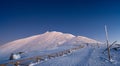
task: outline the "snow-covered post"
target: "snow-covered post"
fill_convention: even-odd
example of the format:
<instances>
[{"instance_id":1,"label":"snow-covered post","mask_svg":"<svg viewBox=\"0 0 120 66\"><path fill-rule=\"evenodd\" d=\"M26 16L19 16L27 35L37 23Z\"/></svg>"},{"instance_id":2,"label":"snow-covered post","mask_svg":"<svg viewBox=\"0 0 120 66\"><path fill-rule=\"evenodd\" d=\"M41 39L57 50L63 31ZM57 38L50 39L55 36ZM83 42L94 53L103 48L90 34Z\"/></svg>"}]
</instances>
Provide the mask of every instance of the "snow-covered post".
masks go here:
<instances>
[{"instance_id":1,"label":"snow-covered post","mask_svg":"<svg viewBox=\"0 0 120 66\"><path fill-rule=\"evenodd\" d=\"M108 35L107 26L105 24L105 28L106 38L107 46L108 52L108 56L109 62L111 60L110 51L109 44Z\"/></svg>"}]
</instances>

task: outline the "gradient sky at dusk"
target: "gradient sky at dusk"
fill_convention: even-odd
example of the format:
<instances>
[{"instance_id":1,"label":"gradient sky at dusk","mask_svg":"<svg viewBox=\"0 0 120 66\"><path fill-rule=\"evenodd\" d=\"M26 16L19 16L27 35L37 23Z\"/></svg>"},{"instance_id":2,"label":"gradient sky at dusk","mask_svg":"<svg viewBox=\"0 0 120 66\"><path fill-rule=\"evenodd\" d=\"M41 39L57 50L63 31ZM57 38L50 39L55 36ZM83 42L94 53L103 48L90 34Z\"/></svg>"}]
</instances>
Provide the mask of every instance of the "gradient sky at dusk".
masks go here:
<instances>
[{"instance_id":1,"label":"gradient sky at dusk","mask_svg":"<svg viewBox=\"0 0 120 66\"><path fill-rule=\"evenodd\" d=\"M108 26L109 38L111 42L117 40L119 43L120 41L120 1L118 0L0 0L0 44L3 44L8 42L11 41L22 38L38 34L41 34L47 31L58 31L68 33L70 33L77 36L78 35L80 35L95 39L99 40L104 42L105 40L104 25L106 25Z\"/></svg>"}]
</instances>

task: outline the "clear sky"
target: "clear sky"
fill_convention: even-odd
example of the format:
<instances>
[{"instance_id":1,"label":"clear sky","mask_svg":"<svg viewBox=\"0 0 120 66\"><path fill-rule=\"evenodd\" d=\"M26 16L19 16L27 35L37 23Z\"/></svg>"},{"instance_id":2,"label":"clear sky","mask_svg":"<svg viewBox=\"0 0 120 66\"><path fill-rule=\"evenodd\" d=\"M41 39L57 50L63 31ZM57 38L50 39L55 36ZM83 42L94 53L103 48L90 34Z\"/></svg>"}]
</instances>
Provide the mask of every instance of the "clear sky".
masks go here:
<instances>
[{"instance_id":1,"label":"clear sky","mask_svg":"<svg viewBox=\"0 0 120 66\"><path fill-rule=\"evenodd\" d=\"M8 42L11 41L22 38L38 34L41 34L47 31L58 31L68 33L70 33L77 36L78 35L80 35L95 39L99 40L104 42L105 40L104 25L106 25L108 26L109 38L111 42L117 40L119 43L120 41L120 29L119 31L120 25L120 0L0 0L0 44L3 44Z\"/></svg>"}]
</instances>

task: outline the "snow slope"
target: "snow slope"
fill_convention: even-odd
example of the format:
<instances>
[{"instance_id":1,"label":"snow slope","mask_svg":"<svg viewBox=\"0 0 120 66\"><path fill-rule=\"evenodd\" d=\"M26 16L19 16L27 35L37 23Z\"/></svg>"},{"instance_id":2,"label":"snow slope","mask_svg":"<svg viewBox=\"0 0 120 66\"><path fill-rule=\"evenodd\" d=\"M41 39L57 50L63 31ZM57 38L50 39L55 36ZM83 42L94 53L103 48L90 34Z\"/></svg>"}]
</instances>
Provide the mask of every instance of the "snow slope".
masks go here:
<instances>
[{"instance_id":1,"label":"snow slope","mask_svg":"<svg viewBox=\"0 0 120 66\"><path fill-rule=\"evenodd\" d=\"M96 43L94 44L99 43L101 43L97 41L83 36L77 36L75 37L74 37L66 43L64 44L83 44L88 43L93 44Z\"/></svg>"},{"instance_id":2,"label":"snow slope","mask_svg":"<svg viewBox=\"0 0 120 66\"><path fill-rule=\"evenodd\" d=\"M90 48L87 47L82 49L81 49L72 53L72 54L65 56L60 57L53 59L47 61L39 64L37 65L34 66L86 66L88 59L90 58L93 51L93 48L88 47Z\"/></svg>"},{"instance_id":3,"label":"snow slope","mask_svg":"<svg viewBox=\"0 0 120 66\"><path fill-rule=\"evenodd\" d=\"M22 51L26 51L26 52L39 50L52 48L58 46L56 45L60 45L74 37L76 37L70 34L64 34L60 32L54 32L56 31L52 32L47 32L43 34L39 35L37 35L30 37L17 40L16 40L12 42L10 42L0 47L0 49L3 49L1 50L0 50L0 54L3 53L5 53L9 51L9 53L14 52Z\"/></svg>"},{"instance_id":4,"label":"snow slope","mask_svg":"<svg viewBox=\"0 0 120 66\"><path fill-rule=\"evenodd\" d=\"M26 38L21 39L10 42L0 47L0 49L3 49L1 50L0 50L0 54L4 54L6 53L10 54L9 53L22 51L23 52L27 52L39 50L43 50L53 48L67 43L70 44L75 44L76 41L76 44L81 43L95 43L99 42L92 39L85 37L79 36L77 37L71 34L63 33L54 31L52 32L47 32L43 34L33 36Z\"/></svg>"},{"instance_id":5,"label":"snow slope","mask_svg":"<svg viewBox=\"0 0 120 66\"><path fill-rule=\"evenodd\" d=\"M111 56L113 61L112 62L108 61L107 52L103 53L103 52L106 48L106 45L103 44L98 44L97 46L97 43L101 43L99 42L94 40L86 37L80 36L75 36L71 34L61 33L62 32L57 32L53 31L55 32L47 32L43 34L30 37L14 41L6 44L0 47L0 63L5 63L3 62L9 61L8 58L10 53L13 52L17 52L22 51L26 52L23 59L26 58L42 55L46 55L69 49L80 45L84 45L84 47L72 52L71 54L67 54L63 56L60 56L55 58L49 59L46 61L41 62L37 63L33 62L33 64L31 61L26 63L26 64L28 63L34 66L120 66L120 58L119 53L120 55L120 50L116 51L116 50L111 49ZM98 48L98 45L100 46ZM16 61L15 59L14 61Z\"/></svg>"},{"instance_id":6,"label":"snow slope","mask_svg":"<svg viewBox=\"0 0 120 66\"><path fill-rule=\"evenodd\" d=\"M59 32L53 31L51 32L47 32L43 34L33 36L17 40L10 42L2 46L0 46L0 62L4 60L5 61L8 59L11 53L21 52L25 52L25 54L29 56L33 55L37 55L41 54L41 51L54 50L59 49L59 47L64 47L65 45L67 46L79 44L92 43L101 43L97 41L86 37L80 36L75 36L71 34ZM30 54L31 53L33 54Z\"/></svg>"},{"instance_id":7,"label":"snow slope","mask_svg":"<svg viewBox=\"0 0 120 66\"><path fill-rule=\"evenodd\" d=\"M105 45L101 45L99 49L97 46L87 46L83 48L76 51L69 55L56 58L48 60L49 61L42 62L38 64L34 65L35 66L120 66L120 56L119 55L120 51L114 51L112 48L111 53L111 54L113 62L109 62L108 60L107 53L103 54L102 52L104 51L105 47Z\"/></svg>"}]
</instances>

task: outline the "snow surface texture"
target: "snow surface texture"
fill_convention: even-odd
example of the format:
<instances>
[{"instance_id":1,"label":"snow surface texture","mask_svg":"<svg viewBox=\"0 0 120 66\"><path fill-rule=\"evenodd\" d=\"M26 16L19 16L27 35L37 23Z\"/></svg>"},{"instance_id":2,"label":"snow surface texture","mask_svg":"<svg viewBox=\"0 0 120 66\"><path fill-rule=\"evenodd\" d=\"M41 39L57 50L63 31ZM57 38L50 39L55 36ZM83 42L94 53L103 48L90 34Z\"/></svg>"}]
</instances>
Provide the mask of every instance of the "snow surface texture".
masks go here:
<instances>
[{"instance_id":1,"label":"snow surface texture","mask_svg":"<svg viewBox=\"0 0 120 66\"><path fill-rule=\"evenodd\" d=\"M72 54L65 56L60 57L53 59L50 60L46 62L41 63L35 66L86 66L89 58L90 58L93 51L93 49L91 48L86 47L88 48L81 49L72 53Z\"/></svg>"},{"instance_id":2,"label":"snow surface texture","mask_svg":"<svg viewBox=\"0 0 120 66\"><path fill-rule=\"evenodd\" d=\"M107 60L107 54L108 53L104 54L102 52L105 48L105 46L101 44L97 41L86 37L80 36L75 36L71 34L63 33L54 31L52 32L47 32L43 34L30 37L21 39L11 42L8 43L2 46L0 46L0 62L4 62L9 60L6 59L8 59L11 53L24 52L25 52L24 56L22 56L23 58L35 56L47 54L61 51L67 49L72 48L74 46L84 45L85 47L76 51L75 51L70 54L65 56L61 56L56 58L50 59L46 61L38 63L36 63L28 62L31 64L28 66L120 66L120 62L119 52L112 51L112 59L115 61L112 63ZM97 45L97 43L100 47L99 49Z\"/></svg>"},{"instance_id":3,"label":"snow surface texture","mask_svg":"<svg viewBox=\"0 0 120 66\"><path fill-rule=\"evenodd\" d=\"M97 41L86 37L80 36L75 36L71 34L63 33L54 31L52 32L47 32L43 34L39 35L36 35L31 37L25 38L10 42L2 46L0 46L0 49L3 49L1 50L0 51L0 56L4 56L1 54L7 55L11 53L22 52L28 52L41 50L45 50L57 47L62 45L69 44L74 44L89 43L100 43Z\"/></svg>"},{"instance_id":4,"label":"snow surface texture","mask_svg":"<svg viewBox=\"0 0 120 66\"><path fill-rule=\"evenodd\" d=\"M112 61L114 62L109 62L107 57L107 53L104 54L106 54L105 56L102 52L104 51L105 47L105 45L101 45L99 49L96 45L95 47L91 46L87 46L83 48L76 51L69 55L60 57L53 59L51 59L47 61L34 65L37 66L120 66L120 59L119 55L120 51L117 51L111 50Z\"/></svg>"},{"instance_id":5,"label":"snow surface texture","mask_svg":"<svg viewBox=\"0 0 120 66\"><path fill-rule=\"evenodd\" d=\"M104 48L105 50L105 45L100 45L100 48L97 47L99 46L88 45L88 46L86 45L85 47L71 53L72 54L66 54L68 55L58 57L51 59L45 60L47 61L40 62L36 62L32 63L34 62L28 62L30 63L29 66L120 66L120 59L119 55L120 51L116 51L112 49L111 52L112 58L114 62L112 63L108 61L107 57L107 53L103 54ZM65 46L64 48L66 48Z\"/></svg>"}]
</instances>

